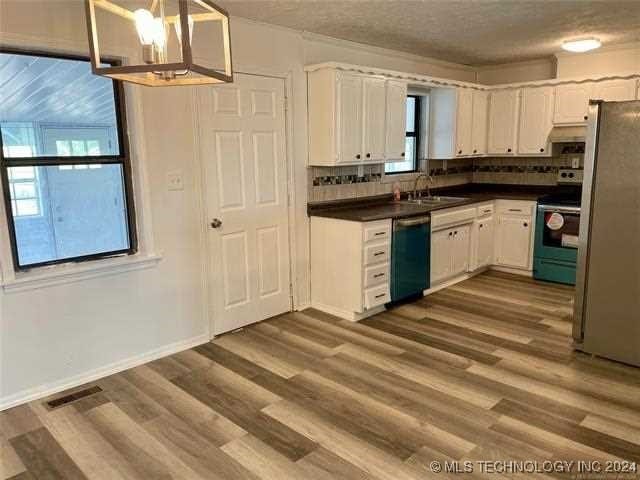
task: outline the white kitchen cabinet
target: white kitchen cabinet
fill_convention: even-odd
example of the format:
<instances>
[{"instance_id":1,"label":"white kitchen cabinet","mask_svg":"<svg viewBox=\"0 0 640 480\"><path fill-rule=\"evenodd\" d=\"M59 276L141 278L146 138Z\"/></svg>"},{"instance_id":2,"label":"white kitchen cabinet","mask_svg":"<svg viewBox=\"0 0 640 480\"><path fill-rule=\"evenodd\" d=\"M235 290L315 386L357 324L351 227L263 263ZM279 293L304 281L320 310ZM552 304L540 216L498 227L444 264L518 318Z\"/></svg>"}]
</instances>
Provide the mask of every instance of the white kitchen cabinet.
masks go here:
<instances>
[{"instance_id":1,"label":"white kitchen cabinet","mask_svg":"<svg viewBox=\"0 0 640 480\"><path fill-rule=\"evenodd\" d=\"M452 276L457 276L468 272L470 264L470 250L471 224L461 225L453 229L452 244Z\"/></svg>"},{"instance_id":2,"label":"white kitchen cabinet","mask_svg":"<svg viewBox=\"0 0 640 480\"><path fill-rule=\"evenodd\" d=\"M472 152L472 133L473 111L473 91L470 89L457 89L457 96L456 123L456 139L455 156L469 156Z\"/></svg>"},{"instance_id":3,"label":"white kitchen cabinet","mask_svg":"<svg viewBox=\"0 0 640 480\"><path fill-rule=\"evenodd\" d=\"M362 78L363 92L363 142L362 149L364 157L363 163L379 163L383 161L385 157L386 121L386 82L384 79L369 77ZM344 124L342 130L348 132L347 124Z\"/></svg>"},{"instance_id":4,"label":"white kitchen cabinet","mask_svg":"<svg viewBox=\"0 0 640 480\"><path fill-rule=\"evenodd\" d=\"M492 216L484 218L475 221L474 226L476 230L477 240L476 245L474 270L488 266L493 263L494 247L494 220Z\"/></svg>"},{"instance_id":5,"label":"white kitchen cabinet","mask_svg":"<svg viewBox=\"0 0 640 480\"><path fill-rule=\"evenodd\" d=\"M497 204L497 214L498 218L495 235L495 264L499 266L530 271L532 267L535 214L535 202L499 200Z\"/></svg>"},{"instance_id":6,"label":"white kitchen cabinet","mask_svg":"<svg viewBox=\"0 0 640 480\"><path fill-rule=\"evenodd\" d=\"M308 73L309 165L327 166L346 165L354 165L384 162L385 153L387 113L386 108L387 101L386 80L382 78L339 71L331 68L324 68Z\"/></svg>"},{"instance_id":7,"label":"white kitchen cabinet","mask_svg":"<svg viewBox=\"0 0 640 480\"><path fill-rule=\"evenodd\" d=\"M339 146L337 163L362 163L362 154L363 140L362 136L363 122L363 82L361 77L356 75L338 73L338 78L337 89L338 93L337 98L338 109L337 124L336 128L339 133Z\"/></svg>"},{"instance_id":8,"label":"white kitchen cabinet","mask_svg":"<svg viewBox=\"0 0 640 480\"><path fill-rule=\"evenodd\" d=\"M450 277L452 270L452 263L453 247L451 239L453 234L452 231L446 229L431 233L431 242L430 261L431 265L430 280L432 286Z\"/></svg>"},{"instance_id":9,"label":"white kitchen cabinet","mask_svg":"<svg viewBox=\"0 0 640 480\"><path fill-rule=\"evenodd\" d=\"M313 307L336 316L350 320L358 320L383 310L385 304L390 301L391 219L368 222L358 222L312 216L311 221L311 299Z\"/></svg>"},{"instance_id":10,"label":"white kitchen cabinet","mask_svg":"<svg viewBox=\"0 0 640 480\"><path fill-rule=\"evenodd\" d=\"M487 148L487 134L488 100L488 91L474 90L473 95L472 117L473 116L472 124L471 155L482 155L486 154Z\"/></svg>"},{"instance_id":11,"label":"white kitchen cabinet","mask_svg":"<svg viewBox=\"0 0 640 480\"><path fill-rule=\"evenodd\" d=\"M394 81L386 81L386 131L385 154L385 161L403 161L405 157L406 121L407 86L405 82Z\"/></svg>"},{"instance_id":12,"label":"white kitchen cabinet","mask_svg":"<svg viewBox=\"0 0 640 480\"><path fill-rule=\"evenodd\" d=\"M499 155L511 155L515 154L517 141L516 135L517 131L518 117L519 90L502 90L491 92L489 102L488 141L488 154Z\"/></svg>"},{"instance_id":13,"label":"white kitchen cabinet","mask_svg":"<svg viewBox=\"0 0 640 480\"><path fill-rule=\"evenodd\" d=\"M551 152L548 138L553 125L554 87L524 88L521 94L518 139L518 154L523 155L550 156Z\"/></svg>"},{"instance_id":14,"label":"white kitchen cabinet","mask_svg":"<svg viewBox=\"0 0 640 480\"><path fill-rule=\"evenodd\" d=\"M591 96L592 86L592 82L584 82L586 83L559 85L556 88L553 124L581 124L585 123L588 117L588 104Z\"/></svg>"},{"instance_id":15,"label":"white kitchen cabinet","mask_svg":"<svg viewBox=\"0 0 640 480\"><path fill-rule=\"evenodd\" d=\"M635 100L636 98L637 79L627 79L625 80L611 80L596 82L593 83L591 94L591 99L609 101L622 101Z\"/></svg>"}]
</instances>

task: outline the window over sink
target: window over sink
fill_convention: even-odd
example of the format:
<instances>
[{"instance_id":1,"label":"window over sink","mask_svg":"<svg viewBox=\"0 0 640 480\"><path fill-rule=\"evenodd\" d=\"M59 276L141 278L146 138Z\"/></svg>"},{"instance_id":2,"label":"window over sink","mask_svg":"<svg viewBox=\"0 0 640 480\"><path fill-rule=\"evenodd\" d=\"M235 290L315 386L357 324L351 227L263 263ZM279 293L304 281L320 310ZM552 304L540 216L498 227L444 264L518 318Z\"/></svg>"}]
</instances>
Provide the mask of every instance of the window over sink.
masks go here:
<instances>
[{"instance_id":1,"label":"window over sink","mask_svg":"<svg viewBox=\"0 0 640 480\"><path fill-rule=\"evenodd\" d=\"M15 269L19 270L71 261L81 261L113 255L134 253L137 247L129 153L125 135L125 117L123 91L119 82L93 75L90 62L86 58L4 49L0 51L0 145L0 167L7 220Z\"/></svg>"}]
</instances>

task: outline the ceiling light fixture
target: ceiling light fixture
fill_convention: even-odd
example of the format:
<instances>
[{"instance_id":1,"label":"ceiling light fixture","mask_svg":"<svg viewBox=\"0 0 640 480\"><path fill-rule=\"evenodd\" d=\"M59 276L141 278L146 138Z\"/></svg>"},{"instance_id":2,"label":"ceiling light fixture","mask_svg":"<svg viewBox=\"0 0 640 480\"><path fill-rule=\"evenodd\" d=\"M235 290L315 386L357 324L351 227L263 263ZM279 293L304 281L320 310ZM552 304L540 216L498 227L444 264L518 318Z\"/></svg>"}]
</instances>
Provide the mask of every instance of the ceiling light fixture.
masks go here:
<instances>
[{"instance_id":1,"label":"ceiling light fixture","mask_svg":"<svg viewBox=\"0 0 640 480\"><path fill-rule=\"evenodd\" d=\"M91 60L93 72L98 75L149 86L194 85L233 82L229 27L228 13L209 0L149 0L148 8L139 8L132 12L125 5L132 4L131 0L85 0ZM110 65L101 58L104 37L117 44L132 44L132 48L121 54L126 59L126 65ZM146 0L139 0L138 4L146 4Z\"/></svg>"},{"instance_id":2,"label":"ceiling light fixture","mask_svg":"<svg viewBox=\"0 0 640 480\"><path fill-rule=\"evenodd\" d=\"M601 43L598 39L594 38L587 38L583 39L563 42L562 47L564 50L577 53L581 53L596 49L600 47Z\"/></svg>"}]
</instances>

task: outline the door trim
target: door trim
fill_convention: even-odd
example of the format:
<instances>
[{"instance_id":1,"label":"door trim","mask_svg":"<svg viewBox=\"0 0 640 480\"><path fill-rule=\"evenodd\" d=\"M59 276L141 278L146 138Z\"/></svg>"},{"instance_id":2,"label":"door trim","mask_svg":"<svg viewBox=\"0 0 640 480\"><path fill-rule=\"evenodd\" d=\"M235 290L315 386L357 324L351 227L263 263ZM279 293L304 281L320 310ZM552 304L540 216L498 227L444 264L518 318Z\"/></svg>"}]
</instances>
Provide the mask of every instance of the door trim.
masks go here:
<instances>
[{"instance_id":1,"label":"door trim","mask_svg":"<svg viewBox=\"0 0 640 480\"><path fill-rule=\"evenodd\" d=\"M298 281L295 273L296 251L296 226L295 209L296 201L294 184L295 172L293 157L293 71L284 73L261 71L257 69L253 71L235 71L236 74L248 75L269 78L281 79L284 83L285 147L287 212L289 247L289 282L290 312L298 305ZM209 226L209 220L206 204L207 186L201 150L200 131L198 124L200 109L196 88L191 88L192 118L192 128L196 168L195 173L196 177L195 190L197 205L201 213L200 248L206 255L207 261L203 261L201 270L203 295L202 303L203 307L203 318L207 319L207 334L210 339L215 338L214 331L215 317L213 313L214 300L211 295L211 278L210 259L212 254L211 245L208 240Z\"/></svg>"}]
</instances>

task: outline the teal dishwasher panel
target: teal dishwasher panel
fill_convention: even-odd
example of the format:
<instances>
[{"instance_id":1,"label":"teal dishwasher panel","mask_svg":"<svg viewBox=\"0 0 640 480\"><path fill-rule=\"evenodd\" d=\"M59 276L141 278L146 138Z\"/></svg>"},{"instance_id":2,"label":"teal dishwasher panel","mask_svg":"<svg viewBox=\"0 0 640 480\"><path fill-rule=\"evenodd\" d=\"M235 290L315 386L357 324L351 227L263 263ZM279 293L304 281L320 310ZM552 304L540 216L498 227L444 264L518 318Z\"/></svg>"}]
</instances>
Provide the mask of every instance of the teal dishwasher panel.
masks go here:
<instances>
[{"instance_id":1,"label":"teal dishwasher panel","mask_svg":"<svg viewBox=\"0 0 640 480\"><path fill-rule=\"evenodd\" d=\"M430 287L430 224L427 218L426 223L404 226L402 221L394 221L392 242L391 287L391 301L395 302L420 293Z\"/></svg>"}]
</instances>

